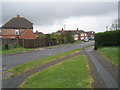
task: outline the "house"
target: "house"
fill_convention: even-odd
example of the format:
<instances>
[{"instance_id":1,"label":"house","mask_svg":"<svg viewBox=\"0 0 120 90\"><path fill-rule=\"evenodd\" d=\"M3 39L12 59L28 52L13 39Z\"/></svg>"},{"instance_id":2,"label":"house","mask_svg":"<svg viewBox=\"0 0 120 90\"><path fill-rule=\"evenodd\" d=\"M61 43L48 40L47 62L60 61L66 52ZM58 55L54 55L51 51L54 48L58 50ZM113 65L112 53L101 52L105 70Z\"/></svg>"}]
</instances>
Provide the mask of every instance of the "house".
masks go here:
<instances>
[{"instance_id":1,"label":"house","mask_svg":"<svg viewBox=\"0 0 120 90\"><path fill-rule=\"evenodd\" d=\"M33 32L33 23L26 19L27 18L21 17L19 16L21 15L17 15L17 17L13 17L13 18L3 25L1 30L2 32L2 39L18 39L16 38L21 39L35 39L36 37L36 36Z\"/></svg>"},{"instance_id":2,"label":"house","mask_svg":"<svg viewBox=\"0 0 120 90\"><path fill-rule=\"evenodd\" d=\"M63 34L67 32L72 32L74 37L74 40L84 40L85 38L94 39L94 36L95 32L93 31L86 32L82 30L79 30L77 27L77 30L64 30L62 27L62 30L58 30L57 33L59 33Z\"/></svg>"},{"instance_id":3,"label":"house","mask_svg":"<svg viewBox=\"0 0 120 90\"><path fill-rule=\"evenodd\" d=\"M41 35L45 35L43 34L45 33L41 32L36 31L36 32L33 33L36 35L36 39L37 38Z\"/></svg>"},{"instance_id":4,"label":"house","mask_svg":"<svg viewBox=\"0 0 120 90\"><path fill-rule=\"evenodd\" d=\"M72 32L73 34L74 40L82 40L86 38L87 38L87 34L82 30L79 30L78 28L75 30L63 30L63 27L62 30L58 30L57 33L59 33L63 34L67 32Z\"/></svg>"},{"instance_id":5,"label":"house","mask_svg":"<svg viewBox=\"0 0 120 90\"><path fill-rule=\"evenodd\" d=\"M80 33L80 40L84 40L84 39L88 38L88 37L87 33L83 31L83 32Z\"/></svg>"},{"instance_id":6,"label":"house","mask_svg":"<svg viewBox=\"0 0 120 90\"><path fill-rule=\"evenodd\" d=\"M89 39L92 39L90 40L94 39L95 33L94 31L89 31L85 32L87 33Z\"/></svg>"}]
</instances>

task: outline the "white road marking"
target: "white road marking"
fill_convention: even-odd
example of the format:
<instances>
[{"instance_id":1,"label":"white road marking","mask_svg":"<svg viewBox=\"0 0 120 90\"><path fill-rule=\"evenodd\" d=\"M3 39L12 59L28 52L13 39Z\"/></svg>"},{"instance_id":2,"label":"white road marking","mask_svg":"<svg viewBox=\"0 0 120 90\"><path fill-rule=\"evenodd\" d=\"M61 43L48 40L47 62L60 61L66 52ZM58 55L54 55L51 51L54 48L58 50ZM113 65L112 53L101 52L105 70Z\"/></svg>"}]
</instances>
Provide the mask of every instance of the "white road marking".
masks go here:
<instances>
[{"instance_id":1,"label":"white road marking","mask_svg":"<svg viewBox=\"0 0 120 90\"><path fill-rule=\"evenodd\" d=\"M3 68L1 69L0 70L1 71L5 69L7 68Z\"/></svg>"}]
</instances>

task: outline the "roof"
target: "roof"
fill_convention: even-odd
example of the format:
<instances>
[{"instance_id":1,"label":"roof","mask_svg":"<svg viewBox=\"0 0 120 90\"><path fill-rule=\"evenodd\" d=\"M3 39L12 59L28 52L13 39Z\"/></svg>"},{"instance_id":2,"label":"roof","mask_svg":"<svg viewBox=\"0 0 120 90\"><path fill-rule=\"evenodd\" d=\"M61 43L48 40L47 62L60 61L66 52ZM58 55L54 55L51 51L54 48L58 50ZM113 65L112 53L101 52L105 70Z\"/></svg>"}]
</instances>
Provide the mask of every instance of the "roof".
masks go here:
<instances>
[{"instance_id":1,"label":"roof","mask_svg":"<svg viewBox=\"0 0 120 90\"><path fill-rule=\"evenodd\" d=\"M56 31L59 33L64 32L69 32L76 33L81 32L79 33L84 33L84 31L82 30L62 30L64 31L61 30Z\"/></svg>"},{"instance_id":2,"label":"roof","mask_svg":"<svg viewBox=\"0 0 120 90\"><path fill-rule=\"evenodd\" d=\"M21 17L19 15L16 17L14 17L2 26L2 29L33 29L33 23L26 19L27 18Z\"/></svg>"},{"instance_id":3,"label":"roof","mask_svg":"<svg viewBox=\"0 0 120 90\"><path fill-rule=\"evenodd\" d=\"M29 29L25 30L22 34L20 34L19 38L22 39L35 39L36 37L36 35L30 30Z\"/></svg>"}]
</instances>

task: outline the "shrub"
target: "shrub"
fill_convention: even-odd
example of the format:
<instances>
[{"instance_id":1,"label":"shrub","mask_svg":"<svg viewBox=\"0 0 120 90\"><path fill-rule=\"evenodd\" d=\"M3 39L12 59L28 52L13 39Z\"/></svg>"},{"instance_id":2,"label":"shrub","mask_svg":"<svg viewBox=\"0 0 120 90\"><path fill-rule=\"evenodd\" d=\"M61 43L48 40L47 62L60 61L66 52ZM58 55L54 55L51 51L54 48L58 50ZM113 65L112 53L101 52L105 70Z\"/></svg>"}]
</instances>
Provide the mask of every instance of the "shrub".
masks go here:
<instances>
[{"instance_id":1,"label":"shrub","mask_svg":"<svg viewBox=\"0 0 120 90\"><path fill-rule=\"evenodd\" d=\"M119 46L120 44L119 35L120 37L120 30L117 30L113 31L108 31L100 33L96 33L95 36L95 42L97 46L97 47L104 46Z\"/></svg>"},{"instance_id":2,"label":"shrub","mask_svg":"<svg viewBox=\"0 0 120 90\"><path fill-rule=\"evenodd\" d=\"M4 50L9 50L9 45L7 44L6 43L3 47Z\"/></svg>"}]
</instances>

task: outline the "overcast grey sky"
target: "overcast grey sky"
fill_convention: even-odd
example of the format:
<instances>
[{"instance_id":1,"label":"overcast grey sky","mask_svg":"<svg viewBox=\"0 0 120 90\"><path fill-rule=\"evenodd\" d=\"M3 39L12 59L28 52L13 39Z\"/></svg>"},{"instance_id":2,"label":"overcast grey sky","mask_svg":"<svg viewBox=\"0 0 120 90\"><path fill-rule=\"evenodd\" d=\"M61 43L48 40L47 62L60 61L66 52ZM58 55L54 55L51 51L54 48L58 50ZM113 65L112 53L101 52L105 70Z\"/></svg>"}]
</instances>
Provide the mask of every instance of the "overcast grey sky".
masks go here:
<instances>
[{"instance_id":1,"label":"overcast grey sky","mask_svg":"<svg viewBox=\"0 0 120 90\"><path fill-rule=\"evenodd\" d=\"M81 30L83 30L88 31L93 30L96 32L101 32L105 31L105 26L110 26L113 20L118 18L118 3L116 2L3 2L2 5L2 21L3 25L5 23L13 17L14 17L18 14L22 16L20 17L24 17L34 23L34 31L39 30L37 31L41 31L44 33L49 33L54 32L62 28L63 28L64 24L66 25L66 29L70 29L74 30L74 29L78 28Z\"/></svg>"}]
</instances>

